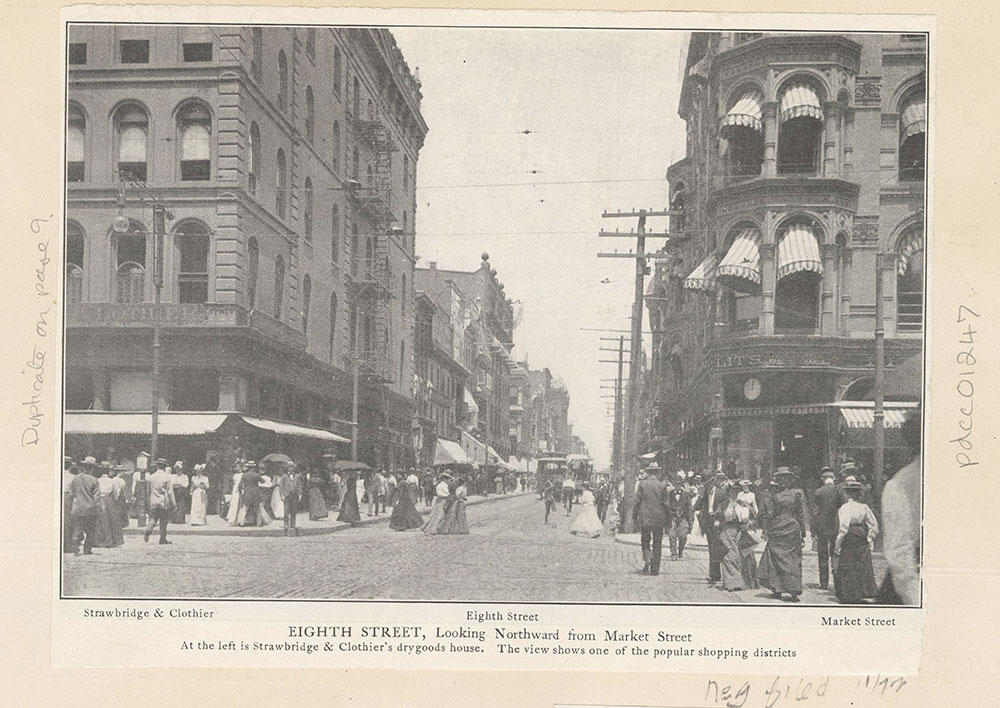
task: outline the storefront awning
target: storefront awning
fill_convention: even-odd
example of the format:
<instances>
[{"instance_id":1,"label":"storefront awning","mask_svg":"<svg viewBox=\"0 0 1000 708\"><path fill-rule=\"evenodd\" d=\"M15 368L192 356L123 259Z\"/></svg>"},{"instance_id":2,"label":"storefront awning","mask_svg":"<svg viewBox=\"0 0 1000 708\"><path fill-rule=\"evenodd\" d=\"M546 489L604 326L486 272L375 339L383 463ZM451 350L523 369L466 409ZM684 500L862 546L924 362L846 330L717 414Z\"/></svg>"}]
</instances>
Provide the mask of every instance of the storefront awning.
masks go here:
<instances>
[{"instance_id":1,"label":"storefront awning","mask_svg":"<svg viewBox=\"0 0 1000 708\"><path fill-rule=\"evenodd\" d=\"M150 412L126 412L80 411L65 413L63 429L65 434L123 434L152 435L152 418ZM164 412L159 414L158 423L158 435L199 435L215 431L226 421L227 413L182 413Z\"/></svg>"},{"instance_id":2,"label":"storefront awning","mask_svg":"<svg viewBox=\"0 0 1000 708\"><path fill-rule=\"evenodd\" d=\"M478 413L479 409L471 392L468 388L464 388L464 401L470 413Z\"/></svg>"},{"instance_id":3,"label":"storefront awning","mask_svg":"<svg viewBox=\"0 0 1000 708\"><path fill-rule=\"evenodd\" d=\"M907 237L901 246L899 255L898 268L898 275L905 275L908 269L911 258L917 253L924 249L924 236L922 231L917 231Z\"/></svg>"},{"instance_id":4,"label":"storefront awning","mask_svg":"<svg viewBox=\"0 0 1000 708\"><path fill-rule=\"evenodd\" d=\"M445 439L437 438L433 460L433 466L440 466L458 464L471 464L462 447L459 443Z\"/></svg>"},{"instance_id":5,"label":"storefront awning","mask_svg":"<svg viewBox=\"0 0 1000 708\"><path fill-rule=\"evenodd\" d=\"M823 120L823 112L821 103L815 90L807 84L800 83L789 86L782 94L780 102L779 113L781 122L800 117L809 117L819 120Z\"/></svg>"},{"instance_id":6,"label":"storefront awning","mask_svg":"<svg viewBox=\"0 0 1000 708\"><path fill-rule=\"evenodd\" d=\"M926 103L923 99L909 104L904 110L901 119L901 126L900 141L901 143L913 135L926 132Z\"/></svg>"},{"instance_id":7,"label":"storefront awning","mask_svg":"<svg viewBox=\"0 0 1000 708\"><path fill-rule=\"evenodd\" d=\"M486 445L478 441L470 434L463 430L461 436L461 445L465 453L467 458L473 466L481 466L486 464L488 455Z\"/></svg>"},{"instance_id":8,"label":"storefront awning","mask_svg":"<svg viewBox=\"0 0 1000 708\"><path fill-rule=\"evenodd\" d=\"M838 409L848 428L857 429L874 429L874 403L863 401L841 401L831 405ZM884 407L884 427L898 429L902 426L910 410L917 408L918 403L886 403Z\"/></svg>"},{"instance_id":9,"label":"storefront awning","mask_svg":"<svg viewBox=\"0 0 1000 708\"><path fill-rule=\"evenodd\" d=\"M761 123L763 96L761 92L757 90L746 91L721 120L720 131L725 133L728 128L739 127L745 127L750 128L758 132L762 132L762 123Z\"/></svg>"},{"instance_id":10,"label":"storefront awning","mask_svg":"<svg viewBox=\"0 0 1000 708\"><path fill-rule=\"evenodd\" d=\"M716 253L712 252L687 276L683 282L684 288L704 291L709 292L715 289L715 281L718 262L718 258Z\"/></svg>"},{"instance_id":11,"label":"storefront awning","mask_svg":"<svg viewBox=\"0 0 1000 708\"><path fill-rule=\"evenodd\" d=\"M791 226L779 242L777 250L777 276L779 280L786 275L803 271L822 273L822 264L817 239L811 226L803 224Z\"/></svg>"},{"instance_id":12,"label":"storefront awning","mask_svg":"<svg viewBox=\"0 0 1000 708\"><path fill-rule=\"evenodd\" d=\"M761 233L756 228L746 228L737 235L728 251L718 266L716 273L717 279L728 287L745 292L748 283L752 285L759 285L761 281L759 247L761 239Z\"/></svg>"},{"instance_id":13,"label":"storefront awning","mask_svg":"<svg viewBox=\"0 0 1000 708\"><path fill-rule=\"evenodd\" d=\"M283 435L307 437L329 442L350 443L349 439L324 429L314 428L291 423L277 421L245 415L238 415L244 422L252 427Z\"/></svg>"},{"instance_id":14,"label":"storefront awning","mask_svg":"<svg viewBox=\"0 0 1000 708\"><path fill-rule=\"evenodd\" d=\"M507 465L506 464L505 460L500 456L492 446L487 445L488 459L490 464L497 464L503 466Z\"/></svg>"}]
</instances>

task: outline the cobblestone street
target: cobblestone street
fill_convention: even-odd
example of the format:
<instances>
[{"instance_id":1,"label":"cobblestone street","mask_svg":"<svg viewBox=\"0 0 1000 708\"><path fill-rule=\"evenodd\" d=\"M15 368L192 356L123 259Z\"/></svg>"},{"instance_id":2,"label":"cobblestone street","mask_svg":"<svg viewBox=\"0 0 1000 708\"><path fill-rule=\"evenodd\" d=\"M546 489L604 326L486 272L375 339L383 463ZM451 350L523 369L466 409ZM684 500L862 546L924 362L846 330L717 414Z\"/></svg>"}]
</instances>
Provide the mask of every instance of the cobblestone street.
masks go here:
<instances>
[{"instance_id":1,"label":"cobblestone street","mask_svg":"<svg viewBox=\"0 0 1000 708\"><path fill-rule=\"evenodd\" d=\"M686 603L775 603L765 589L729 592L707 585L707 551L704 546L690 546L683 560L671 562L664 538L664 559L659 577L642 576L640 548L605 536L595 539L574 537L567 530L572 519L559 509L544 526L542 505L535 494L528 494L468 507L470 536L428 536L418 531L394 532L385 522L328 534L295 538L191 535L173 534L173 545L144 544L140 536L129 535L121 548L95 550L95 556L64 556L64 593L68 596L121 597L372 599L410 599L464 601L520 601ZM817 590L816 554L805 553L803 604L835 604L833 593Z\"/></svg>"}]
</instances>

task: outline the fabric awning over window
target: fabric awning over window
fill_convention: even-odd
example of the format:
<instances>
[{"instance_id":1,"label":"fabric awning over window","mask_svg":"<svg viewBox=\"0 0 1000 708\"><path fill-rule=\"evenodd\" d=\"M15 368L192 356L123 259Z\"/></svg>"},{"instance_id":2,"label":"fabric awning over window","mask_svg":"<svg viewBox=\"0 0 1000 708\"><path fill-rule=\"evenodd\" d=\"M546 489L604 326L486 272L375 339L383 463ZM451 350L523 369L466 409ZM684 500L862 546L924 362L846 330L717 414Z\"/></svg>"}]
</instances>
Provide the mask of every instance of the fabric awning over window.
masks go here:
<instances>
[{"instance_id":1,"label":"fabric awning over window","mask_svg":"<svg viewBox=\"0 0 1000 708\"><path fill-rule=\"evenodd\" d=\"M920 133L926 133L926 103L925 98L907 105L903 112L901 119L901 128L900 141L901 143L911 136Z\"/></svg>"},{"instance_id":2,"label":"fabric awning over window","mask_svg":"<svg viewBox=\"0 0 1000 708\"><path fill-rule=\"evenodd\" d=\"M857 429L874 429L874 403L867 401L840 401L832 405L838 409L848 428ZM910 411L918 407L918 403L886 403L883 409L884 413L883 421L885 428L894 429L901 428Z\"/></svg>"},{"instance_id":3,"label":"fabric awning over window","mask_svg":"<svg viewBox=\"0 0 1000 708\"><path fill-rule=\"evenodd\" d=\"M683 282L684 288L706 291L712 291L715 287L715 282L718 260L716 253L712 252L687 276Z\"/></svg>"},{"instance_id":4,"label":"fabric awning over window","mask_svg":"<svg viewBox=\"0 0 1000 708\"><path fill-rule=\"evenodd\" d=\"M924 249L924 235L922 231L917 231L910 235L904 242L901 247L899 255L898 270L898 275L905 275L908 269L911 258L917 253Z\"/></svg>"},{"instance_id":5,"label":"fabric awning over window","mask_svg":"<svg viewBox=\"0 0 1000 708\"><path fill-rule=\"evenodd\" d=\"M82 411L64 413L63 428L65 434L120 434L151 435L152 427L152 417L150 412L125 412ZM200 435L217 430L227 418L227 413L199 412L187 412L183 413L161 412L158 419L158 435Z\"/></svg>"},{"instance_id":6,"label":"fabric awning over window","mask_svg":"<svg viewBox=\"0 0 1000 708\"><path fill-rule=\"evenodd\" d=\"M296 424L244 415L239 416L246 424L255 428L265 430L282 435L308 437L329 442L350 443L349 439L325 429L313 428Z\"/></svg>"},{"instance_id":7,"label":"fabric awning over window","mask_svg":"<svg viewBox=\"0 0 1000 708\"><path fill-rule=\"evenodd\" d=\"M762 133L762 125L761 121L763 96L761 92L757 90L746 91L721 120L720 131L725 132L727 128L738 127L747 127Z\"/></svg>"},{"instance_id":8,"label":"fabric awning over window","mask_svg":"<svg viewBox=\"0 0 1000 708\"><path fill-rule=\"evenodd\" d=\"M759 285L761 281L759 247L761 240L761 233L756 228L747 228L739 233L717 268L716 276L720 283L737 290L743 291L747 289L747 285Z\"/></svg>"},{"instance_id":9,"label":"fabric awning over window","mask_svg":"<svg viewBox=\"0 0 1000 708\"><path fill-rule=\"evenodd\" d=\"M810 117L819 120L823 120L823 110L818 96L815 90L807 84L793 84L786 89L781 96L779 112L781 122L800 117Z\"/></svg>"},{"instance_id":10,"label":"fabric awning over window","mask_svg":"<svg viewBox=\"0 0 1000 708\"><path fill-rule=\"evenodd\" d=\"M433 466L440 466L456 464L469 464L470 462L463 449L459 443L445 439L437 438L433 460Z\"/></svg>"},{"instance_id":11,"label":"fabric awning over window","mask_svg":"<svg viewBox=\"0 0 1000 708\"><path fill-rule=\"evenodd\" d=\"M781 278L792 273L807 271L822 273L822 264L817 240L812 228L804 224L791 226L778 244L777 253L777 279Z\"/></svg>"}]
</instances>

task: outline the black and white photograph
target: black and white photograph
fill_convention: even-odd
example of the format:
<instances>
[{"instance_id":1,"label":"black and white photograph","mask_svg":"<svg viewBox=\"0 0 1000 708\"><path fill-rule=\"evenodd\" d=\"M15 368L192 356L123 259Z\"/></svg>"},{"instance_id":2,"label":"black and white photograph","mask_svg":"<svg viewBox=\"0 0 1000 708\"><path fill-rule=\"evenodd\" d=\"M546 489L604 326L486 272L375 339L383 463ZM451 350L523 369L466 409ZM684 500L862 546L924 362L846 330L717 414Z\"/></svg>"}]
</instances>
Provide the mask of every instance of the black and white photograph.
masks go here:
<instances>
[{"instance_id":1,"label":"black and white photograph","mask_svg":"<svg viewBox=\"0 0 1000 708\"><path fill-rule=\"evenodd\" d=\"M798 29L303 24L138 24L71 22L66 29L62 411L56 428L62 448L60 599L275 600L811 607L922 606L923 424L932 91L929 34L817 27L814 20Z\"/></svg>"}]
</instances>

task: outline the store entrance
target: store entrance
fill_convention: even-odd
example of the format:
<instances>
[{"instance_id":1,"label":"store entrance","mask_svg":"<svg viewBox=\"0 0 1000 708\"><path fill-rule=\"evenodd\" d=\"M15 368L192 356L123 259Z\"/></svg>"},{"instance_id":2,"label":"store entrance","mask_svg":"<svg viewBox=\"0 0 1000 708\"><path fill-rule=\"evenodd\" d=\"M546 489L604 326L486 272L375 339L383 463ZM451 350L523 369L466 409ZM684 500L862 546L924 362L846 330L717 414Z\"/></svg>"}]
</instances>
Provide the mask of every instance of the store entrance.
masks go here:
<instances>
[{"instance_id":1,"label":"store entrance","mask_svg":"<svg viewBox=\"0 0 1000 708\"><path fill-rule=\"evenodd\" d=\"M775 418L775 453L776 467L797 467L801 470L800 481L804 483L818 472L825 463L826 455L826 419L824 415L810 415L779 416Z\"/></svg>"}]
</instances>

